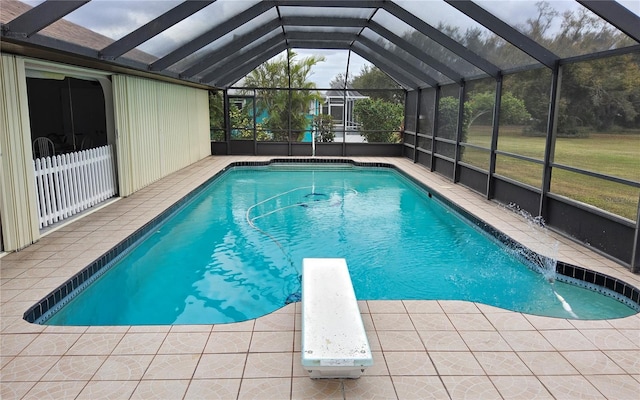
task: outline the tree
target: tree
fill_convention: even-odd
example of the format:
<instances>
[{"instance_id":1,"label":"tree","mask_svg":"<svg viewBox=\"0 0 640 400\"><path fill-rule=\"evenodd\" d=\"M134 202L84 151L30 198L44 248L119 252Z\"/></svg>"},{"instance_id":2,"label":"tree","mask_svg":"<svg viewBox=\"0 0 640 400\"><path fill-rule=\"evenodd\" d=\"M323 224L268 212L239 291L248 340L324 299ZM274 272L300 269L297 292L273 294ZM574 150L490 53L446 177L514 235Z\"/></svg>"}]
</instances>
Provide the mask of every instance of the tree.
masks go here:
<instances>
[{"instance_id":1,"label":"tree","mask_svg":"<svg viewBox=\"0 0 640 400\"><path fill-rule=\"evenodd\" d=\"M400 141L400 130L403 120L403 105L378 99L367 98L356 101L353 110L356 117L356 121L361 125L361 135L366 138L367 142L385 142L396 143Z\"/></svg>"},{"instance_id":2,"label":"tree","mask_svg":"<svg viewBox=\"0 0 640 400\"><path fill-rule=\"evenodd\" d=\"M315 90L315 83L308 81L313 66L325 60L323 56L311 56L296 61L296 52L288 50L287 57L281 57L264 63L250 73L245 79L245 86L257 88L294 88L299 90L277 90L273 89L259 90L256 106L258 115L266 115L261 125L270 132L274 141L288 141L290 131L296 140L301 140L309 123L307 116L309 108L312 102L321 100L320 94Z\"/></svg>"},{"instance_id":3,"label":"tree","mask_svg":"<svg viewBox=\"0 0 640 400\"><path fill-rule=\"evenodd\" d=\"M583 62L566 66L563 70L562 97L567 103L567 113L575 118L562 124L558 128L560 133L575 130L580 126L591 127L598 131L605 131L615 126L633 127L637 125L637 119L640 114L640 54L630 54L621 56Z\"/></svg>"},{"instance_id":4,"label":"tree","mask_svg":"<svg viewBox=\"0 0 640 400\"><path fill-rule=\"evenodd\" d=\"M329 84L329 88L336 89L343 89L350 83L346 78L344 74L340 73L339 73L331 80Z\"/></svg>"},{"instance_id":5,"label":"tree","mask_svg":"<svg viewBox=\"0 0 640 400\"><path fill-rule=\"evenodd\" d=\"M493 112L495 101L495 95L491 92L475 92L470 95L464 106L465 113L463 130L468 131L473 123L479 118L484 115ZM520 124L525 122L531 118L531 116L525 107L523 100L517 98L509 92L502 93L500 112L500 123L505 124Z\"/></svg>"},{"instance_id":6,"label":"tree","mask_svg":"<svg viewBox=\"0 0 640 400\"><path fill-rule=\"evenodd\" d=\"M364 65L358 74L350 80L350 86L356 90L365 89L397 89L392 91L387 90L383 91L374 91L366 93L372 98L378 99L399 104L404 104L404 93L402 89L393 79L376 67L371 65Z\"/></svg>"},{"instance_id":7,"label":"tree","mask_svg":"<svg viewBox=\"0 0 640 400\"><path fill-rule=\"evenodd\" d=\"M316 133L315 140L317 142L333 142L335 138L335 134L333 131L333 117L330 115L324 114L320 114L313 117L313 127Z\"/></svg>"},{"instance_id":8,"label":"tree","mask_svg":"<svg viewBox=\"0 0 640 400\"><path fill-rule=\"evenodd\" d=\"M403 35L403 38L423 51L428 55L437 59L464 75L477 75L478 71L473 65L449 50L428 38L417 30L413 30ZM458 28L440 23L436 28L460 43L464 38L460 33Z\"/></svg>"},{"instance_id":9,"label":"tree","mask_svg":"<svg viewBox=\"0 0 640 400\"><path fill-rule=\"evenodd\" d=\"M224 109L222 91L209 91L209 105L210 127L210 139L217 141L224 141Z\"/></svg>"},{"instance_id":10,"label":"tree","mask_svg":"<svg viewBox=\"0 0 640 400\"><path fill-rule=\"evenodd\" d=\"M640 55L633 53L624 55L563 65L561 90L557 105L558 109L556 126L559 137L581 137L592 131L606 131L615 126L637 128L640 123ZM636 44L625 34L617 30L605 21L583 8L560 13L549 2L541 1L535 4L538 12L517 28L523 33L561 57L569 57L629 46ZM524 107L531 116L526 130L527 134L546 134L550 96L551 72L543 67L506 76L511 93L524 102ZM484 33L472 28L466 30L440 23L439 29L474 52L503 68L532 65L534 61L520 50L491 34ZM428 54L467 74L473 75L472 71L466 72L455 56L421 34L415 31L404 36ZM502 118L510 114L504 109L508 104L503 104ZM504 97L501 102L510 101Z\"/></svg>"},{"instance_id":11,"label":"tree","mask_svg":"<svg viewBox=\"0 0 640 400\"><path fill-rule=\"evenodd\" d=\"M555 18L560 14L550 3L542 1L535 4L538 10L538 15L534 18L528 18L524 27L522 27L522 31L527 32L529 37L542 44L546 44L546 36L548 29L552 26L554 18Z\"/></svg>"},{"instance_id":12,"label":"tree","mask_svg":"<svg viewBox=\"0 0 640 400\"><path fill-rule=\"evenodd\" d=\"M253 117L249 112L250 107L244 107L240 108L235 104L231 104L229 108L229 115L231 134L231 138L238 140L253 140L254 130L254 125L255 121ZM263 130L261 124L255 124L255 129L259 140L267 140L269 139Z\"/></svg>"},{"instance_id":13,"label":"tree","mask_svg":"<svg viewBox=\"0 0 640 400\"><path fill-rule=\"evenodd\" d=\"M474 92L470 94L464 105L464 113L462 123L462 136L461 141L466 142L467 136L470 128L477 119L489 113L493 113L495 102L495 93L488 91ZM438 111L438 136L452 140L456 140L458 117L458 99L451 96L447 96L440 99ZM528 121L531 117L525 106L524 101L516 97L512 93L506 92L502 94L500 112L500 122L503 124L520 124Z\"/></svg>"},{"instance_id":14,"label":"tree","mask_svg":"<svg viewBox=\"0 0 640 400\"><path fill-rule=\"evenodd\" d=\"M403 119L405 96L404 90L391 78L375 66L367 64L362 67L358 75L349 80L342 74L338 74L331 82L332 87L341 89L345 87L358 91L369 97L355 102L353 110L356 122L360 124L360 134L369 142L389 142L393 143L401 141L400 132Z\"/></svg>"},{"instance_id":15,"label":"tree","mask_svg":"<svg viewBox=\"0 0 640 400\"><path fill-rule=\"evenodd\" d=\"M438 123L437 136L440 137L452 140L456 139L458 121L459 99L452 96L446 96L441 98L440 98L438 106Z\"/></svg>"},{"instance_id":16,"label":"tree","mask_svg":"<svg viewBox=\"0 0 640 400\"><path fill-rule=\"evenodd\" d=\"M636 53L564 65L562 72L562 82L557 115L557 135L564 137L580 137L586 135L591 131L606 131L615 126L638 127L640 111L640 56ZM538 16L528 19L526 24L520 28L523 32L561 57L568 57L624 47L635 44L630 38L584 8L559 14L546 0L536 3L538 10ZM518 82L511 86L517 96L524 99L526 107L532 116L532 126L528 129L545 134L546 130L549 102L549 91L551 75L548 70L538 69L515 74L512 80Z\"/></svg>"}]
</instances>

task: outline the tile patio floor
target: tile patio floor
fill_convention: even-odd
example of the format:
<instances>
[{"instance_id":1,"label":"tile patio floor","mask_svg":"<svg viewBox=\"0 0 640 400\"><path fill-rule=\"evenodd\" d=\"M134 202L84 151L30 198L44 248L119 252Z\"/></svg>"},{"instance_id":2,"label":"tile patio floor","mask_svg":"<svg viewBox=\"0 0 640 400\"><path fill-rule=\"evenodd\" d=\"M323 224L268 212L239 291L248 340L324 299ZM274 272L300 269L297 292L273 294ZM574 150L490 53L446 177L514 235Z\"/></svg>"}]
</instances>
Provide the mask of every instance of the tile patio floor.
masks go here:
<instances>
[{"instance_id":1,"label":"tile patio floor","mask_svg":"<svg viewBox=\"0 0 640 400\"><path fill-rule=\"evenodd\" d=\"M525 315L480 304L457 301L366 301L359 302L376 364L359 380L310 380L300 366L300 307L295 303L262 318L236 324L181 326L66 327L32 325L20 319L24 311L68 278L230 162L242 160L262 160L268 157L214 157L201 161L151 185L128 198L121 199L46 235L37 243L21 251L0 258L1 288L0 363L1 399L151 399L429 399L553 399L640 399L640 316L601 321L576 321ZM401 158L350 158L358 160L393 163L500 230L536 250L543 250L550 239L534 235L521 218L468 190ZM560 242L559 259L596 270L640 286L639 276L571 241L549 234Z\"/></svg>"}]
</instances>

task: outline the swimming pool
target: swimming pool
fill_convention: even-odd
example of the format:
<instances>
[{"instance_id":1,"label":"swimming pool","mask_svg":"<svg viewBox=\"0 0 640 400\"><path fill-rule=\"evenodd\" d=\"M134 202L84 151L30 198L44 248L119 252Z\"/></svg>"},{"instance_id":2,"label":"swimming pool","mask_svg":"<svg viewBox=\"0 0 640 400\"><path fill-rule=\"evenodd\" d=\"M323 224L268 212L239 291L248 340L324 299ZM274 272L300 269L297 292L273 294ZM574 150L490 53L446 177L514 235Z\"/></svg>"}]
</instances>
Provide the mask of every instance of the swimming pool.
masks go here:
<instances>
[{"instance_id":1,"label":"swimming pool","mask_svg":"<svg viewBox=\"0 0 640 400\"><path fill-rule=\"evenodd\" d=\"M110 255L113 260L99 260L45 300L48 309L25 316L40 323L68 325L113 325L223 323L259 317L295 300L300 287L299 268L303 257L343 257L347 259L357 297L361 299L457 299L475 301L533 314L590 319L620 317L635 313L634 309L608 296L558 281L552 284L523 261L523 251L506 251L499 240L467 221L446 204L396 171L386 168L361 168L343 164L310 167L287 164L252 168L232 168L214 180L190 199L182 201L174 216L161 224L156 220L140 235L141 243L130 238ZM623 293L636 288L625 286L607 293L624 299ZM580 267L560 265L561 271L575 277Z\"/></svg>"}]
</instances>

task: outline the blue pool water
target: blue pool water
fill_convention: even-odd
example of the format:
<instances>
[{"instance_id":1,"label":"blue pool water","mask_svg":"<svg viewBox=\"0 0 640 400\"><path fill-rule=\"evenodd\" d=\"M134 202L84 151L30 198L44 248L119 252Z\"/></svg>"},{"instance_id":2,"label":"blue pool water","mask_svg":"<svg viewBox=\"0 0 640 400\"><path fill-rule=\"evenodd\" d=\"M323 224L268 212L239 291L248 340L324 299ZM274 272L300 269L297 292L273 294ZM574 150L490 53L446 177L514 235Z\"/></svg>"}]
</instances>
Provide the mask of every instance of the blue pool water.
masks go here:
<instances>
[{"instance_id":1,"label":"blue pool water","mask_svg":"<svg viewBox=\"0 0 640 400\"><path fill-rule=\"evenodd\" d=\"M299 298L301 259L308 257L339 257L347 260L357 298L363 300L386 299L447 299L468 300L526 313L567 318L596 319L621 317L635 314L634 310L619 301L584 288L557 281L552 283L491 236L471 224L426 192L393 170L350 167L286 167L233 168L217 179L94 282L48 319L47 324L64 325L212 324L247 320L265 315Z\"/></svg>"}]
</instances>

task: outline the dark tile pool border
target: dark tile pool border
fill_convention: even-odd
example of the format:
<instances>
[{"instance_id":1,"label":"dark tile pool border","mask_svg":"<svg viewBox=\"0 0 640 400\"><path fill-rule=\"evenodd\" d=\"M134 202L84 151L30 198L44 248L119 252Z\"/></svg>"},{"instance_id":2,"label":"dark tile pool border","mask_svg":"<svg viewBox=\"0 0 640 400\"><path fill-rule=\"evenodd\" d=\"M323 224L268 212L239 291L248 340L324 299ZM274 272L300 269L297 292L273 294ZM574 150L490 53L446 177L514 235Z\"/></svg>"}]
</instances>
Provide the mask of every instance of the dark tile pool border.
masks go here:
<instances>
[{"instance_id":1,"label":"dark tile pool border","mask_svg":"<svg viewBox=\"0 0 640 400\"><path fill-rule=\"evenodd\" d=\"M24 313L23 318L30 323L43 323L47 320L39 321L45 315L52 314L67 303L73 295L105 272L112 265L162 223L198 195L212 182L235 167L261 167L276 164L348 164L359 167L392 169L447 206L461 215L480 229L511 248L518 248L523 256L531 261L543 257L515 241L493 227L449 200L433 189L428 187L396 166L388 163L366 162L359 162L347 159L301 158L293 158L281 159L276 158L266 161L242 161L232 162L162 212L51 292ZM640 289L614 277L581 267L558 261L556 267L557 279L589 288L618 299L636 311L640 311Z\"/></svg>"}]
</instances>

